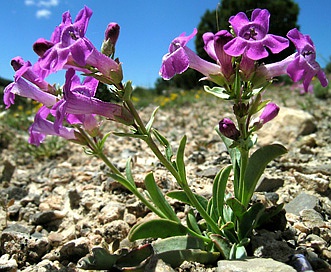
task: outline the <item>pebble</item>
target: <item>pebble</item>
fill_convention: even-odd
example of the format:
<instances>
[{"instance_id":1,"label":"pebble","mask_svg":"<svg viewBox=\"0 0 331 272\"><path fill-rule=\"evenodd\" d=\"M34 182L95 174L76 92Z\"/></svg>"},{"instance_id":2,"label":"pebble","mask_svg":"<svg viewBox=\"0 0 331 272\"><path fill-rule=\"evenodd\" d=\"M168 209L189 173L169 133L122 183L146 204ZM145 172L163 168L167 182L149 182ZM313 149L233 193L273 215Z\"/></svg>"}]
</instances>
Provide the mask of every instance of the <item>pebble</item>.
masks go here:
<instances>
[{"instance_id":1,"label":"pebble","mask_svg":"<svg viewBox=\"0 0 331 272\"><path fill-rule=\"evenodd\" d=\"M276 272L297 272L294 268L281 262L276 261L270 258L249 258L241 260L223 260L218 262L217 272L265 272L269 271Z\"/></svg>"},{"instance_id":2,"label":"pebble","mask_svg":"<svg viewBox=\"0 0 331 272\"><path fill-rule=\"evenodd\" d=\"M15 259L10 256L10 254L3 254L0 258L0 271L7 272L16 272L18 267L18 265Z\"/></svg>"},{"instance_id":3,"label":"pebble","mask_svg":"<svg viewBox=\"0 0 331 272\"><path fill-rule=\"evenodd\" d=\"M284 207L287 213L291 213L296 215L300 215L300 212L305 209L315 209L319 204L319 199L315 196L310 194L304 193L300 193L300 194L287 204Z\"/></svg>"}]
</instances>

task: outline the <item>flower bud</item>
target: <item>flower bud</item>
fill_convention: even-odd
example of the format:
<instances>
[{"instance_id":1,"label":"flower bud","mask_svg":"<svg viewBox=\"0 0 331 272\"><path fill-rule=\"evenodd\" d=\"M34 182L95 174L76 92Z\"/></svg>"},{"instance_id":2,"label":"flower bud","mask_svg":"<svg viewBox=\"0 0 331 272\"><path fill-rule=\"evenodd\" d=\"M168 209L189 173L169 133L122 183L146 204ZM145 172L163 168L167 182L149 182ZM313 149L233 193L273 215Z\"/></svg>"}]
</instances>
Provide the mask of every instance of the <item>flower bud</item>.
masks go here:
<instances>
[{"instance_id":1,"label":"flower bud","mask_svg":"<svg viewBox=\"0 0 331 272\"><path fill-rule=\"evenodd\" d=\"M239 130L236 128L235 124L231 120L227 118L223 118L219 123L219 129L220 131L224 136L233 140L237 140L239 138L240 134Z\"/></svg>"},{"instance_id":2,"label":"flower bud","mask_svg":"<svg viewBox=\"0 0 331 272\"><path fill-rule=\"evenodd\" d=\"M263 125L264 124L270 121L275 118L278 114L280 108L274 103L268 103L265 107L259 118Z\"/></svg>"},{"instance_id":3,"label":"flower bud","mask_svg":"<svg viewBox=\"0 0 331 272\"><path fill-rule=\"evenodd\" d=\"M120 30L120 26L116 23L109 23L106 29L105 34L105 38L102 45L101 52L106 55L109 56L113 56L115 51L115 46L119 36Z\"/></svg>"}]
</instances>

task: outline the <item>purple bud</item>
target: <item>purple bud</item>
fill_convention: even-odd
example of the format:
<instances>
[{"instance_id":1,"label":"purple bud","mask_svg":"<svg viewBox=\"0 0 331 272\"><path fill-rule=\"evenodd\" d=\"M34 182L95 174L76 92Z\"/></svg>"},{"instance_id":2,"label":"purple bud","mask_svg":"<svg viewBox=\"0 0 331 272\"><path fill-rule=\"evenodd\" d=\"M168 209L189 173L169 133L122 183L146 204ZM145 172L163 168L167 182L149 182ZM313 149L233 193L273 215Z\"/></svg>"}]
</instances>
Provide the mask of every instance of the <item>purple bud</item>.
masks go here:
<instances>
[{"instance_id":1,"label":"purple bud","mask_svg":"<svg viewBox=\"0 0 331 272\"><path fill-rule=\"evenodd\" d=\"M53 47L54 43L53 43L42 38L39 38L33 45L33 49L36 54L41 57L43 57L46 51L52 47Z\"/></svg>"},{"instance_id":2,"label":"purple bud","mask_svg":"<svg viewBox=\"0 0 331 272\"><path fill-rule=\"evenodd\" d=\"M114 45L114 47L116 43L119 36L120 30L120 26L116 23L109 23L105 32L105 41L110 40L110 43Z\"/></svg>"},{"instance_id":3,"label":"purple bud","mask_svg":"<svg viewBox=\"0 0 331 272\"><path fill-rule=\"evenodd\" d=\"M104 55L113 57L114 55L115 49L115 45L118 39L120 31L120 26L116 23L109 23L106 29L105 34L105 38L102 45L101 51Z\"/></svg>"},{"instance_id":4,"label":"purple bud","mask_svg":"<svg viewBox=\"0 0 331 272\"><path fill-rule=\"evenodd\" d=\"M259 118L263 125L264 124L270 121L275 118L278 114L280 108L274 103L268 103L265 107Z\"/></svg>"},{"instance_id":5,"label":"purple bud","mask_svg":"<svg viewBox=\"0 0 331 272\"><path fill-rule=\"evenodd\" d=\"M233 140L237 140L239 138L240 134L239 130L236 128L235 124L231 120L227 118L223 118L219 123L219 129L220 131L224 136Z\"/></svg>"}]
</instances>

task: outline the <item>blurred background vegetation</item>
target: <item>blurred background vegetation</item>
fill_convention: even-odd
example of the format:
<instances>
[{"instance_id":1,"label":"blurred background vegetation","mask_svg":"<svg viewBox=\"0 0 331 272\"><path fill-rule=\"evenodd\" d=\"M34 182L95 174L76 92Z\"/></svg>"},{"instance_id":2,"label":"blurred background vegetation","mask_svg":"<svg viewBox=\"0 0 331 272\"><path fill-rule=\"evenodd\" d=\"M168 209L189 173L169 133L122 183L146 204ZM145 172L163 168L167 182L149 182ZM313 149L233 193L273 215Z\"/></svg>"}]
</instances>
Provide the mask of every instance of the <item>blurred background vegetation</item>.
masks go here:
<instances>
[{"instance_id":1,"label":"blurred background vegetation","mask_svg":"<svg viewBox=\"0 0 331 272\"><path fill-rule=\"evenodd\" d=\"M216 10L207 10L202 14L200 22L197 27L198 33L195 42L195 49L198 55L204 59L211 60L203 48L202 34L206 32L211 32L215 33L221 29L228 29L228 21L223 19L244 10L250 18L250 12L256 8L265 8L269 10L272 15L270 19L270 32L277 35L286 36L288 30L295 27L301 29L297 23L299 12L299 6L294 0L275 0L271 1L259 0L222 0ZM202 89L203 85L209 84L205 81L199 81L201 75L195 71L190 69L181 75L176 76L170 80L157 79L153 88L135 87L133 95L133 100L138 107L143 107L153 104L163 107L169 107L183 105L196 102L205 97ZM14 105L8 110L4 110L4 105L2 99L0 101L0 122L8 124L12 128L26 131L32 122L34 113L38 110L39 105L30 100L16 96ZM276 56L271 54L268 58L261 60L266 63L277 61L284 58L296 50L293 45ZM329 97L329 89L315 84L314 93L316 98L325 99ZM106 86L100 84L98 90L98 97L104 100L110 100L114 99ZM278 78L278 83L286 86L290 89L300 88L294 87L288 77ZM0 96L3 97L3 90L12 80L2 78L0 73ZM328 63L324 68L326 73L331 74L331 56ZM190 92L190 90L198 90L194 92Z\"/></svg>"}]
</instances>

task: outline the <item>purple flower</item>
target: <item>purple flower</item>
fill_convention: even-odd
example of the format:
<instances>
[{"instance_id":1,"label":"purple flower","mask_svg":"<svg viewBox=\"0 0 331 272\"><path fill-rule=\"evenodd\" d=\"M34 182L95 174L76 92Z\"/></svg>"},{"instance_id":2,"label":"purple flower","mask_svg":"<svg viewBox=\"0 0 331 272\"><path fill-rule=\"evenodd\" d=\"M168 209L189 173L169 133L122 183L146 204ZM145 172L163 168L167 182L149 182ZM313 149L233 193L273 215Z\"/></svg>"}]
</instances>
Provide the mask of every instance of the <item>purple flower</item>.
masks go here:
<instances>
[{"instance_id":1,"label":"purple flower","mask_svg":"<svg viewBox=\"0 0 331 272\"><path fill-rule=\"evenodd\" d=\"M28 83L22 78L18 78L16 81L10 84L5 88L4 93L4 97L3 99L7 109L8 108L13 104L14 104L15 96L16 95L21 95L19 96L30 98L39 102L47 106L52 106L57 102L57 98L56 96L49 93L45 92L36 86Z\"/></svg>"},{"instance_id":2,"label":"purple flower","mask_svg":"<svg viewBox=\"0 0 331 272\"><path fill-rule=\"evenodd\" d=\"M294 82L298 81L303 80L304 89L307 93L311 80L316 75L324 88L328 85L328 81L323 71L320 66L316 61L316 52L315 47L312 41L308 35L304 35L296 29L292 29L287 34L288 38L293 42L296 47L298 52L294 54L293 61L289 64L287 68L287 72Z\"/></svg>"},{"instance_id":3,"label":"purple flower","mask_svg":"<svg viewBox=\"0 0 331 272\"><path fill-rule=\"evenodd\" d=\"M42 143L47 135L56 135L69 140L73 140L77 138L75 136L74 129L72 128L68 128L63 126L61 127L56 131L54 128L54 123L46 119L50 113L50 111L47 107L43 106L39 110L35 116L34 121L34 122L29 129L30 136L29 139L29 143L38 146Z\"/></svg>"},{"instance_id":4,"label":"purple flower","mask_svg":"<svg viewBox=\"0 0 331 272\"><path fill-rule=\"evenodd\" d=\"M197 56L193 51L185 45L196 35L197 31L195 28L193 32L190 36L185 36L185 32L178 37L173 40L169 47L169 53L163 56L161 69L159 73L163 78L168 80L175 76L176 74L180 74L187 70L189 67L198 71L207 77L210 75L217 75L220 71L220 67L217 65L206 61Z\"/></svg>"},{"instance_id":5,"label":"purple flower","mask_svg":"<svg viewBox=\"0 0 331 272\"><path fill-rule=\"evenodd\" d=\"M87 74L100 72L107 82L107 83L114 84L121 82L123 78L121 66L118 62L109 58L98 51L92 43L85 36L85 34L89 20L93 12L85 6L78 14L73 24L69 12L64 13L62 23L56 28L51 37L50 41L43 39L38 39L34 46L33 46L36 52L40 57L37 64L39 68L38 72L40 76L44 78L50 74L62 69L72 67ZM97 76L101 76L99 73Z\"/></svg>"},{"instance_id":6,"label":"purple flower","mask_svg":"<svg viewBox=\"0 0 331 272\"><path fill-rule=\"evenodd\" d=\"M219 131L220 131L222 135L233 140L237 140L239 138L240 134L239 130L236 127L232 120L231 120L227 118L223 118L219 123Z\"/></svg>"},{"instance_id":7,"label":"purple flower","mask_svg":"<svg viewBox=\"0 0 331 272\"><path fill-rule=\"evenodd\" d=\"M229 41L224 47L224 51L231 56L238 56L246 54L249 59L258 60L268 56L268 52L265 47L267 47L273 54L278 53L289 46L289 42L286 38L276 35L268 34L270 13L265 9L255 9L252 13L251 20L250 22L245 13L241 12L234 16L230 17L229 21L233 29L236 36L233 40Z\"/></svg>"},{"instance_id":8,"label":"purple flower","mask_svg":"<svg viewBox=\"0 0 331 272\"><path fill-rule=\"evenodd\" d=\"M231 77L234 73L234 71L232 63L232 56L228 55L224 50L224 45L233 39L233 37L228 31L222 30L215 34L208 32L204 34L203 35L204 44L205 44L204 48L208 55L216 61L220 66L220 70L223 75L229 83Z\"/></svg>"},{"instance_id":9,"label":"purple flower","mask_svg":"<svg viewBox=\"0 0 331 272\"><path fill-rule=\"evenodd\" d=\"M76 75L74 70L70 68L66 73L66 81L63 89L64 95L64 99L60 100L52 109L53 114L56 116L55 125L56 129L60 128L64 119L67 118L68 114L81 115L97 114L118 122L128 125L133 125L133 117L130 112L123 107L119 105L102 101L94 97L98 82L99 81L92 77L86 77L84 82L82 85L78 76Z\"/></svg>"}]
</instances>

